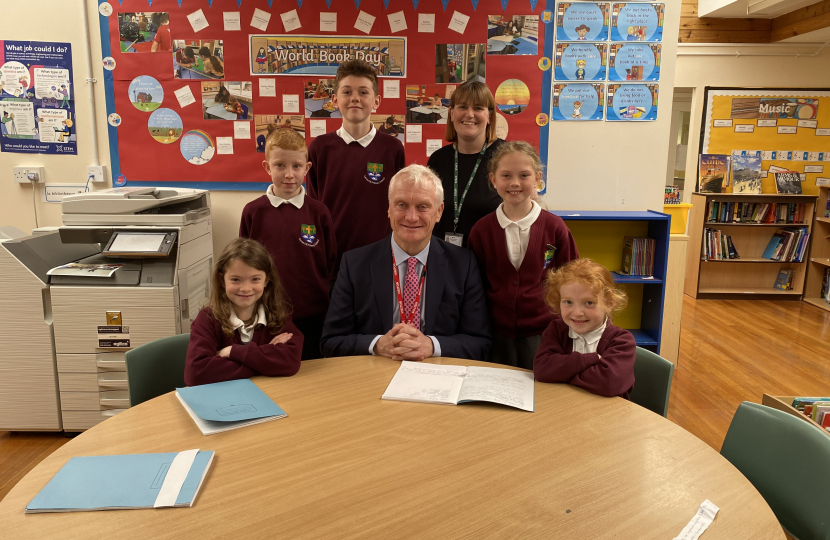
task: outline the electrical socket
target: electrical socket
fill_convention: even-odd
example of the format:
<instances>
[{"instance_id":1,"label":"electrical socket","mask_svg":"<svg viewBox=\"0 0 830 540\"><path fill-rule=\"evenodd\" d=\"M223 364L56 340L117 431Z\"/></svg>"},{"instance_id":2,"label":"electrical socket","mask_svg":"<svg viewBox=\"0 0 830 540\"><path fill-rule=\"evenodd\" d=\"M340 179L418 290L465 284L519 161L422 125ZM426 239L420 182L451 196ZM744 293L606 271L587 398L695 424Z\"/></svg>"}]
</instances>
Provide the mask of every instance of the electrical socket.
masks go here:
<instances>
[{"instance_id":1,"label":"electrical socket","mask_svg":"<svg viewBox=\"0 0 830 540\"><path fill-rule=\"evenodd\" d=\"M87 178L92 178L91 182L96 183L101 182L105 182L105 166L99 166L87 166Z\"/></svg>"},{"instance_id":2,"label":"electrical socket","mask_svg":"<svg viewBox=\"0 0 830 540\"><path fill-rule=\"evenodd\" d=\"M16 183L26 184L37 183L45 183L45 174L44 167L35 167L13 167L13 176Z\"/></svg>"}]
</instances>

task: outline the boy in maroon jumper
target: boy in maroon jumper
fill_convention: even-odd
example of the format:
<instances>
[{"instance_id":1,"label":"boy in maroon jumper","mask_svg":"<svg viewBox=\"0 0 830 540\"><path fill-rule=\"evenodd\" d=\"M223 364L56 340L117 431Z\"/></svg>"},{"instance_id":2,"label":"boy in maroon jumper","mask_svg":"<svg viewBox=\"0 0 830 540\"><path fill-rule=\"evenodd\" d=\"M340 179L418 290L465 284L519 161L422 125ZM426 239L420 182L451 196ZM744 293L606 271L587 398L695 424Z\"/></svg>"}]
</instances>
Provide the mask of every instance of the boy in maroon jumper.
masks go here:
<instances>
[{"instance_id":1,"label":"boy in maroon jumper","mask_svg":"<svg viewBox=\"0 0 830 540\"><path fill-rule=\"evenodd\" d=\"M364 60L351 60L340 65L335 78L332 102L341 112L343 124L337 131L316 137L309 147L309 156L312 166L308 176L308 195L323 203L330 209L337 238L338 266L340 258L346 251L370 244L388 236L391 232L388 215L388 180L405 165L405 154L403 146L397 138L377 131L370 120L370 115L380 104L376 71Z\"/></svg>"},{"instance_id":2,"label":"boy in maroon jumper","mask_svg":"<svg viewBox=\"0 0 830 540\"><path fill-rule=\"evenodd\" d=\"M325 205L306 196L302 185L310 166L304 138L292 129L279 128L270 133L266 141L264 167L273 181L265 195L247 204L243 210L239 235L256 240L266 247L274 261L293 307L293 322L305 337L302 360L321 358L319 346L323 323L329 302L329 284L335 277L334 271L337 251L331 216Z\"/></svg>"},{"instance_id":3,"label":"boy in maroon jumper","mask_svg":"<svg viewBox=\"0 0 830 540\"><path fill-rule=\"evenodd\" d=\"M611 273L604 267L588 259L576 259L551 274L546 284L548 288L546 302L561 317L555 317L544 333L534 361L534 378L541 382L565 382L585 389L592 393L609 397L618 396L628 400L634 385L634 367L637 343L631 333L612 324L610 315L623 309L627 302L626 294L615 287Z\"/></svg>"}]
</instances>

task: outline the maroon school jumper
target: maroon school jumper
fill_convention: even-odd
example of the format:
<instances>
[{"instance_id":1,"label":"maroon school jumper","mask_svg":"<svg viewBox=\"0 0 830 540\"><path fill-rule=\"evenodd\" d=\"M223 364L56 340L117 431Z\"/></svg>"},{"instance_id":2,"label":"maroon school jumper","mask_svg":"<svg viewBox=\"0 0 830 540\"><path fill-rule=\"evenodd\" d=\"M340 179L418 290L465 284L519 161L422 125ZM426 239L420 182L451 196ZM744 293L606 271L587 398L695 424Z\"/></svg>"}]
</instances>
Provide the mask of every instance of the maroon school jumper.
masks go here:
<instances>
[{"instance_id":1,"label":"maroon school jumper","mask_svg":"<svg viewBox=\"0 0 830 540\"><path fill-rule=\"evenodd\" d=\"M636 351L636 344L634 338L630 332L615 326L609 320L598 344L596 353L573 353L573 339L569 337L569 328L561 318L555 317L542 336L542 340L534 360L534 378L541 382L563 382L582 387L592 393L608 397L617 396L628 399L634 384L634 367Z\"/></svg>"},{"instance_id":2,"label":"maroon school jumper","mask_svg":"<svg viewBox=\"0 0 830 540\"><path fill-rule=\"evenodd\" d=\"M307 196L299 209L288 201L275 208L264 194L244 207L238 236L256 240L265 246L275 262L281 281L293 307L292 318L298 320L314 316L324 316L328 308L330 283L335 277L336 248L331 216L325 205ZM302 229L305 224L315 228L312 236Z\"/></svg>"},{"instance_id":3,"label":"maroon school jumper","mask_svg":"<svg viewBox=\"0 0 830 540\"><path fill-rule=\"evenodd\" d=\"M303 336L288 318L284 325L281 333L293 333L292 337L287 343L274 345L268 344L275 336L264 326L258 326L255 330L252 339L247 345L243 346L238 329L230 336L223 333L220 322L214 318L211 308L203 308L191 326L190 340L187 351L185 370L185 383L190 386L247 378L258 375L275 376L292 376L300 369L303 344ZM218 351L228 346L232 346L229 358L218 356Z\"/></svg>"},{"instance_id":4,"label":"maroon school jumper","mask_svg":"<svg viewBox=\"0 0 830 540\"><path fill-rule=\"evenodd\" d=\"M337 259L339 268L339 260L346 251L367 245L387 237L391 232L388 210L388 184L394 174L405 166L405 155L403 144L396 138L378 131L369 145L365 148L356 141L347 144L335 131L315 138L309 148L309 159L312 165L307 177L308 195L326 205L330 209L337 241Z\"/></svg>"},{"instance_id":5,"label":"maroon school jumper","mask_svg":"<svg viewBox=\"0 0 830 540\"><path fill-rule=\"evenodd\" d=\"M513 339L541 335L548 326L553 317L550 309L545 303L542 285L549 270L556 268L578 257L576 244L569 230L561 218L543 210L531 226L527 250L518 272L509 259L505 230L499 223L495 212L489 214L477 222L469 235L468 246L476 255L479 265L486 277L485 281L491 316L495 330L499 335ZM549 245L556 247L552 260L546 262L546 252L550 250Z\"/></svg>"}]
</instances>

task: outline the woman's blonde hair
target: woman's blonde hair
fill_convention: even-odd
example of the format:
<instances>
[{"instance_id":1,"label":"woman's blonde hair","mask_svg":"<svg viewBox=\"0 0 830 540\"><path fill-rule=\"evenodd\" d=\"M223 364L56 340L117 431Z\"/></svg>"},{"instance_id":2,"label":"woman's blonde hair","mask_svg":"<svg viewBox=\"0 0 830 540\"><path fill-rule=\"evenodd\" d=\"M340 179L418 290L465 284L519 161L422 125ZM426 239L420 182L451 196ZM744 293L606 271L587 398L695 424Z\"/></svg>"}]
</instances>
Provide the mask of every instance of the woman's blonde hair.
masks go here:
<instances>
[{"instance_id":1,"label":"woman's blonde hair","mask_svg":"<svg viewBox=\"0 0 830 540\"><path fill-rule=\"evenodd\" d=\"M545 301L550 306L554 313L560 313L560 303L561 299L560 290L565 283L577 282L589 288L597 295L600 306L604 309L608 315L617 314L627 306L627 296L625 292L617 288L609 270L588 258L581 258L570 261L558 269L549 271L545 284L546 294Z\"/></svg>"},{"instance_id":2,"label":"woman's blonde hair","mask_svg":"<svg viewBox=\"0 0 830 540\"><path fill-rule=\"evenodd\" d=\"M257 270L265 273L267 282L262 296L255 307L255 313L261 304L264 308L267 320L267 327L270 333L275 335L281 331L286 320L290 316L291 308L282 285L275 265L267 249L257 241L246 238L237 238L227 245L218 259L215 266L211 293L210 304L215 319L219 321L225 334L232 336L234 329L230 322L233 306L226 293L224 278L228 267L232 262L237 260Z\"/></svg>"},{"instance_id":3,"label":"woman's blonde hair","mask_svg":"<svg viewBox=\"0 0 830 540\"><path fill-rule=\"evenodd\" d=\"M459 86L452 94L449 105L450 115L455 106L466 104L473 106L482 106L487 108L489 112L489 123L487 127L486 139L488 143L496 140L496 105L494 97L489 88L483 83L475 81L470 81ZM449 142L456 142L458 138L457 134L450 116L448 116L445 138Z\"/></svg>"}]
</instances>

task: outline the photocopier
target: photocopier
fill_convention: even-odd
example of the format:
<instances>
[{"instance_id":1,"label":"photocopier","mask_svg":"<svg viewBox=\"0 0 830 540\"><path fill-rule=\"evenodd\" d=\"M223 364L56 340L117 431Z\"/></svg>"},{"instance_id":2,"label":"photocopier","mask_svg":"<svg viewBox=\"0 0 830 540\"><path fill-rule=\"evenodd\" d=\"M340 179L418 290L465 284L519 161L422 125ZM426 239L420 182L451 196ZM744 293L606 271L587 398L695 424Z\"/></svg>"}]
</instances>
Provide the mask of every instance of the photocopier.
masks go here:
<instances>
[{"instance_id":1,"label":"photocopier","mask_svg":"<svg viewBox=\"0 0 830 540\"><path fill-rule=\"evenodd\" d=\"M31 236L0 235L0 430L84 430L129 407L125 355L128 350L163 337L189 332L190 324L209 298L213 250L209 192L204 190L168 188L121 187L67 196L62 200L62 227Z\"/></svg>"}]
</instances>

